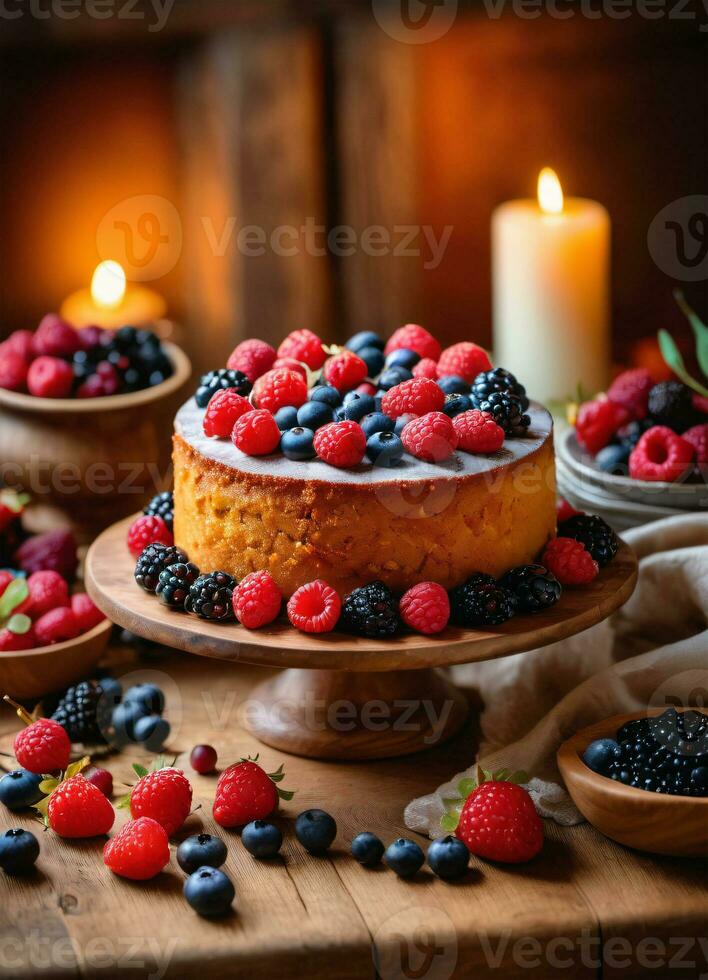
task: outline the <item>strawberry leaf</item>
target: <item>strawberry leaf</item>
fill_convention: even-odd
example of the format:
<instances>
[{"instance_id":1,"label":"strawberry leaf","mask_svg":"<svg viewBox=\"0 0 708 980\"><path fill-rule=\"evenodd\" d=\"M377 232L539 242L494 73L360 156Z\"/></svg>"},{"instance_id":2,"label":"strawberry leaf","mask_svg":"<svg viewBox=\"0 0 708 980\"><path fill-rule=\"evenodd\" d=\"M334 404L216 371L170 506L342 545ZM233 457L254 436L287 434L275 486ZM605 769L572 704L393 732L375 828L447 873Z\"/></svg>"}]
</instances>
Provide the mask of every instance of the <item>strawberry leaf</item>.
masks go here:
<instances>
[{"instance_id":1,"label":"strawberry leaf","mask_svg":"<svg viewBox=\"0 0 708 980\"><path fill-rule=\"evenodd\" d=\"M690 376L680 351L672 337L665 329L661 329L658 334L658 339L660 348L663 358L666 363L673 371L686 385L705 397L708 397L708 389Z\"/></svg>"},{"instance_id":2,"label":"strawberry leaf","mask_svg":"<svg viewBox=\"0 0 708 980\"><path fill-rule=\"evenodd\" d=\"M58 786L59 784L59 779L52 777L44 778L37 788L45 795L51 795Z\"/></svg>"},{"instance_id":3,"label":"strawberry leaf","mask_svg":"<svg viewBox=\"0 0 708 980\"><path fill-rule=\"evenodd\" d=\"M690 307L681 291L677 290L674 294L675 299L680 309L688 319L694 333L696 344L696 358L703 374L708 377L708 326L706 326L695 311Z\"/></svg>"},{"instance_id":4,"label":"strawberry leaf","mask_svg":"<svg viewBox=\"0 0 708 980\"><path fill-rule=\"evenodd\" d=\"M286 801L292 800L295 794L295 791L290 791L279 788L278 787L277 792L279 799Z\"/></svg>"},{"instance_id":5,"label":"strawberry leaf","mask_svg":"<svg viewBox=\"0 0 708 980\"><path fill-rule=\"evenodd\" d=\"M29 595L29 589L26 579L22 578L15 578L7 587L0 600L0 621L6 620L11 615L13 610L25 600Z\"/></svg>"},{"instance_id":6,"label":"strawberry leaf","mask_svg":"<svg viewBox=\"0 0 708 980\"><path fill-rule=\"evenodd\" d=\"M131 798L131 794L127 794L127 795L123 797L115 804L117 808L121 809L125 809L130 807Z\"/></svg>"},{"instance_id":7,"label":"strawberry leaf","mask_svg":"<svg viewBox=\"0 0 708 980\"><path fill-rule=\"evenodd\" d=\"M137 763L133 763L132 767L136 775L141 778L149 774L149 770L142 765Z\"/></svg>"},{"instance_id":8,"label":"strawberry leaf","mask_svg":"<svg viewBox=\"0 0 708 980\"><path fill-rule=\"evenodd\" d=\"M471 777L464 778L458 783L457 788L459 795L464 801L477 787L477 781Z\"/></svg>"},{"instance_id":9,"label":"strawberry leaf","mask_svg":"<svg viewBox=\"0 0 708 980\"><path fill-rule=\"evenodd\" d=\"M440 819L440 826L442 830L448 833L453 833L456 831L459 821L459 815L451 813L447 813Z\"/></svg>"},{"instance_id":10,"label":"strawberry leaf","mask_svg":"<svg viewBox=\"0 0 708 980\"><path fill-rule=\"evenodd\" d=\"M508 781L519 784L525 784L529 782L530 778L529 774L522 770L518 770L510 776Z\"/></svg>"},{"instance_id":11,"label":"strawberry leaf","mask_svg":"<svg viewBox=\"0 0 708 980\"><path fill-rule=\"evenodd\" d=\"M90 757L85 756L68 766L63 779L68 779L79 774L90 765Z\"/></svg>"},{"instance_id":12,"label":"strawberry leaf","mask_svg":"<svg viewBox=\"0 0 708 980\"><path fill-rule=\"evenodd\" d=\"M30 630L32 623L31 619L27 616L23 614L15 614L11 616L6 625L8 630L16 635L24 635Z\"/></svg>"}]
</instances>

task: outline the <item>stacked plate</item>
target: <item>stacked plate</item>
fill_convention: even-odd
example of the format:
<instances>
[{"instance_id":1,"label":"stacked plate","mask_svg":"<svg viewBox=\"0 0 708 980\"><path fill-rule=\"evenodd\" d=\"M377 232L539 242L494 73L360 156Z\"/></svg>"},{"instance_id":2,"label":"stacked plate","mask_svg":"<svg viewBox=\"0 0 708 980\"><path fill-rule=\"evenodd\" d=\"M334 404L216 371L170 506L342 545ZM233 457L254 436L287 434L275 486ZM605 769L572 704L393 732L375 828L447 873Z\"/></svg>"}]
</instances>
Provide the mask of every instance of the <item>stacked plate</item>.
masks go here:
<instances>
[{"instance_id":1,"label":"stacked plate","mask_svg":"<svg viewBox=\"0 0 708 980\"><path fill-rule=\"evenodd\" d=\"M600 515L617 530L621 531L656 520L693 511L708 511L708 485L704 482L681 483L647 482L605 473L596 466L592 457L579 446L573 429L557 432L557 473L559 493L575 507Z\"/></svg>"}]
</instances>

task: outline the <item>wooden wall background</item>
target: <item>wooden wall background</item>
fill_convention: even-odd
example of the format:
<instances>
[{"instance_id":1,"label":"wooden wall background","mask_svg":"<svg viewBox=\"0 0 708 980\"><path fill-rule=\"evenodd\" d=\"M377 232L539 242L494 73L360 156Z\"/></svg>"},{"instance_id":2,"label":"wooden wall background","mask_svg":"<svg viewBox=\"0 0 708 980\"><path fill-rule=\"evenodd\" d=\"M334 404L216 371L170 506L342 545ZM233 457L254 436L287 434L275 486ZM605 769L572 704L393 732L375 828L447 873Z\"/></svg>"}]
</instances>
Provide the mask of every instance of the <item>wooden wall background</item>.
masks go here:
<instances>
[{"instance_id":1,"label":"wooden wall background","mask_svg":"<svg viewBox=\"0 0 708 980\"><path fill-rule=\"evenodd\" d=\"M159 194L174 202L182 218L185 248L174 270L154 285L165 294L200 368L221 361L240 336L276 337L305 324L334 339L360 328L390 329L411 319L426 323L446 341L468 336L489 344L491 331L489 225L492 208L505 199L533 194L537 172L548 163L557 169L568 193L597 198L610 209L614 230L614 336L618 356L662 325L682 327L671 298L672 282L653 264L645 240L651 219L669 200L706 191L708 83L705 37L695 23L618 20L489 18L480 5L464 3L452 30L437 42L415 46L392 40L375 22L368 3L351 0L181 2L160 35L148 35L132 23L70 21L48 28L23 22L14 35L4 27L0 73L0 258L3 267L0 332L32 324L74 288L87 283L96 262L95 227L117 200L136 194ZM327 226L427 225L438 235L452 225L451 241L438 268L424 268L427 257L319 256L243 256L233 245L216 255L204 231L205 219L218 232L231 217L241 226L301 225L308 217ZM708 312L704 282L686 290L700 310Z\"/></svg>"}]
</instances>

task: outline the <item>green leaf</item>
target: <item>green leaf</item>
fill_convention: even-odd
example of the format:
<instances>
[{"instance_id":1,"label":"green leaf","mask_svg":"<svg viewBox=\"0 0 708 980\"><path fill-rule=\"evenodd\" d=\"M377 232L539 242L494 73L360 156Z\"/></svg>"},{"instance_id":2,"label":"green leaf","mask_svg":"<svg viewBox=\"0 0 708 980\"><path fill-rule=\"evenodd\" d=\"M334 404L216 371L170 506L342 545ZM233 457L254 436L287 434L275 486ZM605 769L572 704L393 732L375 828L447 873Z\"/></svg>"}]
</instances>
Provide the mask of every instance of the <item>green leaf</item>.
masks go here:
<instances>
[{"instance_id":1,"label":"green leaf","mask_svg":"<svg viewBox=\"0 0 708 980\"><path fill-rule=\"evenodd\" d=\"M453 798L443 798L442 801L446 809L459 809L464 804L465 800L464 798L457 797Z\"/></svg>"},{"instance_id":2,"label":"green leaf","mask_svg":"<svg viewBox=\"0 0 708 980\"><path fill-rule=\"evenodd\" d=\"M665 329L661 329L658 334L658 341L663 358L666 363L674 372L686 385L705 397L708 397L708 389L692 378L689 374L680 351L672 337Z\"/></svg>"},{"instance_id":3,"label":"green leaf","mask_svg":"<svg viewBox=\"0 0 708 980\"><path fill-rule=\"evenodd\" d=\"M477 783L475 779L471 777L461 779L457 786L458 793L463 800L467 798L477 787Z\"/></svg>"},{"instance_id":4,"label":"green leaf","mask_svg":"<svg viewBox=\"0 0 708 980\"><path fill-rule=\"evenodd\" d=\"M673 294L679 307L689 321L695 336L696 342L696 357L703 374L708 377L708 326L705 325L696 312L690 307L681 291L677 290Z\"/></svg>"},{"instance_id":5,"label":"green leaf","mask_svg":"<svg viewBox=\"0 0 708 980\"><path fill-rule=\"evenodd\" d=\"M147 768L140 764L134 763L132 767L136 775L140 778L147 776L149 772Z\"/></svg>"},{"instance_id":6,"label":"green leaf","mask_svg":"<svg viewBox=\"0 0 708 980\"><path fill-rule=\"evenodd\" d=\"M59 786L59 780L55 778L42 779L38 787L38 788L43 794L50 795Z\"/></svg>"},{"instance_id":7,"label":"green leaf","mask_svg":"<svg viewBox=\"0 0 708 980\"><path fill-rule=\"evenodd\" d=\"M122 809L129 808L131 800L131 796L132 795L128 794L123 797L116 803L116 807Z\"/></svg>"},{"instance_id":8,"label":"green leaf","mask_svg":"<svg viewBox=\"0 0 708 980\"><path fill-rule=\"evenodd\" d=\"M448 813L443 815L440 821L440 826L442 830L449 833L453 833L457 828L459 821L459 817L455 814Z\"/></svg>"},{"instance_id":9,"label":"green leaf","mask_svg":"<svg viewBox=\"0 0 708 980\"><path fill-rule=\"evenodd\" d=\"M0 491L0 502L15 514L19 514L32 498L26 493L21 493L7 488Z\"/></svg>"},{"instance_id":10,"label":"green leaf","mask_svg":"<svg viewBox=\"0 0 708 980\"><path fill-rule=\"evenodd\" d=\"M515 772L509 777L509 781L514 783L521 784L525 784L529 782L530 778L529 774L522 770L520 770Z\"/></svg>"},{"instance_id":11,"label":"green leaf","mask_svg":"<svg viewBox=\"0 0 708 980\"><path fill-rule=\"evenodd\" d=\"M295 794L295 791L289 791L278 788L277 793L279 798L285 801L289 801L292 800Z\"/></svg>"},{"instance_id":12,"label":"green leaf","mask_svg":"<svg viewBox=\"0 0 708 980\"><path fill-rule=\"evenodd\" d=\"M29 594L29 590L27 582L24 578L15 578L7 587L0 600L0 620L5 620L11 615L12 611L27 598Z\"/></svg>"},{"instance_id":13,"label":"green leaf","mask_svg":"<svg viewBox=\"0 0 708 980\"><path fill-rule=\"evenodd\" d=\"M495 781L503 781L508 780L511 771L505 768L501 768L495 772L493 777Z\"/></svg>"},{"instance_id":14,"label":"green leaf","mask_svg":"<svg viewBox=\"0 0 708 980\"><path fill-rule=\"evenodd\" d=\"M31 619L27 616L23 614L16 614L11 616L6 625L6 628L11 632L17 635L25 635L31 627L32 623Z\"/></svg>"},{"instance_id":15,"label":"green leaf","mask_svg":"<svg viewBox=\"0 0 708 980\"><path fill-rule=\"evenodd\" d=\"M80 773L89 766L91 761L89 756L85 756L68 766L64 778L68 779Z\"/></svg>"}]
</instances>

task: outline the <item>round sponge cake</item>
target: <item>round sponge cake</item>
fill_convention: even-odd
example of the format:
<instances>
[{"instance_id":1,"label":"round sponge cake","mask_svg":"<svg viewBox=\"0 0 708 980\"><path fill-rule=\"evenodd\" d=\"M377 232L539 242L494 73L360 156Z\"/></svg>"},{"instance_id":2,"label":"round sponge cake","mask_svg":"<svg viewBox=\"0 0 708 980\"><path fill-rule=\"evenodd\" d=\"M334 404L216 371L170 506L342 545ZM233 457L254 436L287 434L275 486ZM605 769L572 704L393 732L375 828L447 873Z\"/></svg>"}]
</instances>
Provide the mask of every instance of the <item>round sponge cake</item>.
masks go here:
<instances>
[{"instance_id":1,"label":"round sponge cake","mask_svg":"<svg viewBox=\"0 0 708 980\"><path fill-rule=\"evenodd\" d=\"M309 580L323 579L343 594L380 578L398 593L421 581L434 581L449 589L479 571L497 576L517 565L534 561L555 531L555 473L551 416L538 404L530 405L531 426L525 438L507 438L502 449L489 457L459 452L437 465L406 456L394 469L374 467L366 462L353 469L339 470L320 461L295 462L279 456L251 457L242 454L229 440L212 440L202 433L203 412L192 399L180 409L175 421L174 452L174 529L176 542L203 571L224 570L240 580L254 570L268 570L287 597Z\"/></svg>"}]
</instances>

